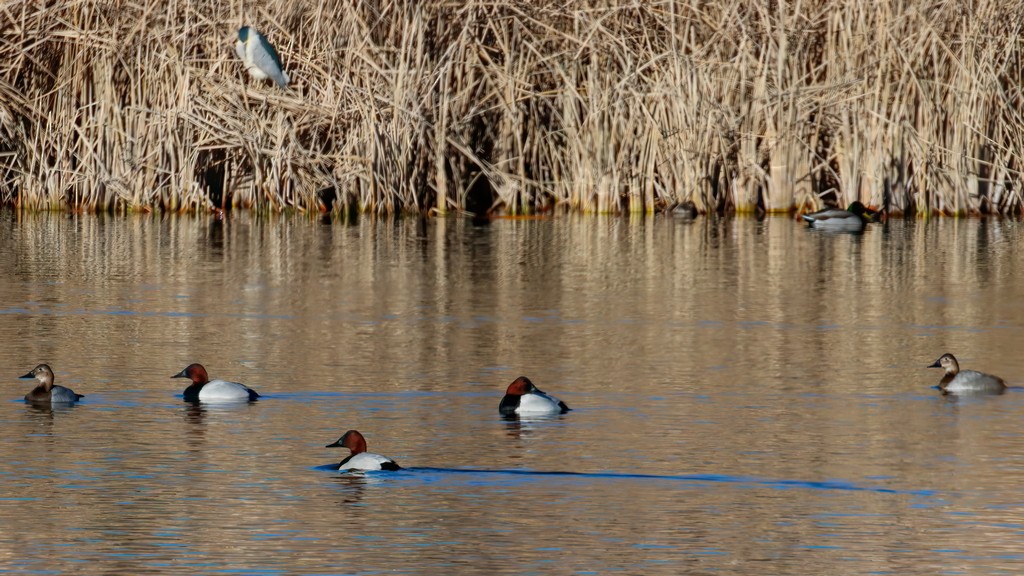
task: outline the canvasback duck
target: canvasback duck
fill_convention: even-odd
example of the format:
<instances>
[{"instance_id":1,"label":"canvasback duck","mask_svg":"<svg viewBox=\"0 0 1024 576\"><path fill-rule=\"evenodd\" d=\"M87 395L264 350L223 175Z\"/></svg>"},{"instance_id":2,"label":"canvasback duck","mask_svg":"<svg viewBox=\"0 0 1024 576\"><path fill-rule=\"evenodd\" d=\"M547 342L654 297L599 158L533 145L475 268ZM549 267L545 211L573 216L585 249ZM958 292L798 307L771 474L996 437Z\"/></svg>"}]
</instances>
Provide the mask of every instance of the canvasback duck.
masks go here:
<instances>
[{"instance_id":1,"label":"canvasback duck","mask_svg":"<svg viewBox=\"0 0 1024 576\"><path fill-rule=\"evenodd\" d=\"M867 223L875 221L878 213L869 209L859 201L853 201L846 210L835 208L829 208L812 213L801 215L802 219L808 222L809 227L819 229L833 231L846 231L851 232L863 230Z\"/></svg>"},{"instance_id":2,"label":"canvasback duck","mask_svg":"<svg viewBox=\"0 0 1024 576\"><path fill-rule=\"evenodd\" d=\"M559 414L567 412L571 409L563 402L554 397L548 395L540 390L525 376L520 376L508 386L506 393L499 405L499 413L506 416L518 414Z\"/></svg>"},{"instance_id":3,"label":"canvasback duck","mask_svg":"<svg viewBox=\"0 0 1024 576\"><path fill-rule=\"evenodd\" d=\"M20 377L20 379L35 379L39 381L38 385L24 397L27 402L36 403L74 403L85 396L77 394L68 388L54 384L54 375L50 367L46 364L40 364L28 373Z\"/></svg>"},{"instance_id":4,"label":"canvasback duck","mask_svg":"<svg viewBox=\"0 0 1024 576\"><path fill-rule=\"evenodd\" d=\"M342 471L351 470L365 470L369 471L378 470L396 471L402 469L395 461L383 455L367 452L367 444L361 433L355 430L349 430L337 441L326 446L327 448L338 447L348 448L351 452L338 466L338 470Z\"/></svg>"},{"instance_id":5,"label":"canvasback duck","mask_svg":"<svg viewBox=\"0 0 1024 576\"><path fill-rule=\"evenodd\" d=\"M185 389L183 393L185 402L218 402L253 401L261 396L255 391L240 383L221 380L210 380L206 369L200 364L194 363L170 378L189 378L193 383Z\"/></svg>"},{"instance_id":6,"label":"canvasback duck","mask_svg":"<svg viewBox=\"0 0 1024 576\"><path fill-rule=\"evenodd\" d=\"M961 392L1003 392L1006 388L1006 384L1002 379L996 376L972 370L960 370L958 362L952 354L946 353L929 366L929 368L943 368L945 373L938 386L944 392L956 393Z\"/></svg>"}]
</instances>

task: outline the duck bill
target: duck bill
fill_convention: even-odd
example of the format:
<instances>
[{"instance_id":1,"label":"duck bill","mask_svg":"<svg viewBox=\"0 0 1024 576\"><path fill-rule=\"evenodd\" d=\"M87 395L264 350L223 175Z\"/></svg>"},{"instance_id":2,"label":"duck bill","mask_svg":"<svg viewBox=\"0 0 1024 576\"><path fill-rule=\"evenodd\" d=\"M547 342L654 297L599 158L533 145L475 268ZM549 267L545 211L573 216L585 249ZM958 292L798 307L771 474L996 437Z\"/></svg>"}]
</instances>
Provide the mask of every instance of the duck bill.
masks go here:
<instances>
[{"instance_id":1,"label":"duck bill","mask_svg":"<svg viewBox=\"0 0 1024 576\"><path fill-rule=\"evenodd\" d=\"M190 377L186 374L187 368L176 374L170 377L171 378L188 378Z\"/></svg>"},{"instance_id":2,"label":"duck bill","mask_svg":"<svg viewBox=\"0 0 1024 576\"><path fill-rule=\"evenodd\" d=\"M31 372L19 377L19 379L35 379L35 375Z\"/></svg>"},{"instance_id":3,"label":"duck bill","mask_svg":"<svg viewBox=\"0 0 1024 576\"><path fill-rule=\"evenodd\" d=\"M326 445L325 447L329 448L334 447L340 447L342 446L339 441L334 442L334 443Z\"/></svg>"},{"instance_id":4,"label":"duck bill","mask_svg":"<svg viewBox=\"0 0 1024 576\"><path fill-rule=\"evenodd\" d=\"M938 360L932 364L926 367L931 368L941 368L941 366Z\"/></svg>"}]
</instances>

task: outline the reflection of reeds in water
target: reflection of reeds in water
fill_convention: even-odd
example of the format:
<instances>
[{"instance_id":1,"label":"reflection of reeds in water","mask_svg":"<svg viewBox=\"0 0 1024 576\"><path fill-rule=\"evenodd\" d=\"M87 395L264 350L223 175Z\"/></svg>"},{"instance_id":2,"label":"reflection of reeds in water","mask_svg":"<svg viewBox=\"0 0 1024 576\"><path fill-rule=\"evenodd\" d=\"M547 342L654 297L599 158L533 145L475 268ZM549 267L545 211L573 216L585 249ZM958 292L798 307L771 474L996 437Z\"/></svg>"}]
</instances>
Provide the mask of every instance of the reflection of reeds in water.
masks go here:
<instances>
[{"instance_id":1,"label":"reflection of reeds in water","mask_svg":"<svg viewBox=\"0 0 1024 576\"><path fill-rule=\"evenodd\" d=\"M965 15L958 4L827 2L752 5L736 0L703 3L503 2L296 3L272 0L259 10L243 14L225 4L87 2L9 7L0 59L0 202L34 208L205 210L236 205L261 210L470 211L535 212L559 205L586 212L651 211L692 199L702 211L787 211L858 200L895 211L960 213L1020 210L1018 166L1024 165L1024 132L1020 112L1021 51L1016 28L1024 3L981 0ZM286 91L249 80L231 49L239 25L254 24L277 46L293 82Z\"/></svg>"}]
</instances>

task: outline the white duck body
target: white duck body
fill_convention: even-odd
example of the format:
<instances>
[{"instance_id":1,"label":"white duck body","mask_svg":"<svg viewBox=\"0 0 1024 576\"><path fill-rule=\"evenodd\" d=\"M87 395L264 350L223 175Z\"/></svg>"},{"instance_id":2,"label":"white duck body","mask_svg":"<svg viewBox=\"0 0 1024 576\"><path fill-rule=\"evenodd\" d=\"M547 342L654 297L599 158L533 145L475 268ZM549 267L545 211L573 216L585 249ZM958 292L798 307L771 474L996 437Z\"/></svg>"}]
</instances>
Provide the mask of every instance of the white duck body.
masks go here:
<instances>
[{"instance_id":1,"label":"white duck body","mask_svg":"<svg viewBox=\"0 0 1024 576\"><path fill-rule=\"evenodd\" d=\"M200 402L222 402L249 401L254 393L251 389L240 383L216 379L204 384L200 390L198 397Z\"/></svg>"}]
</instances>

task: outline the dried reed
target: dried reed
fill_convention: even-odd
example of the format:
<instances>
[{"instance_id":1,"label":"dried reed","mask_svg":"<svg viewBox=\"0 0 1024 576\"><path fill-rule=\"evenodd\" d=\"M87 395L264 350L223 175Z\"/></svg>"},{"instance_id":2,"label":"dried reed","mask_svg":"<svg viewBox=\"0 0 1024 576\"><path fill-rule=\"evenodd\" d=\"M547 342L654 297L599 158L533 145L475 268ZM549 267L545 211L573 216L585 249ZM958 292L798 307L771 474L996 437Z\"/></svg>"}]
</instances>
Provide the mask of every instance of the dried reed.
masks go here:
<instances>
[{"instance_id":1,"label":"dried reed","mask_svg":"<svg viewBox=\"0 0 1024 576\"><path fill-rule=\"evenodd\" d=\"M0 202L29 209L130 210L205 210L241 206L257 210L526 213L561 207L587 212L649 212L689 199L704 211L784 212L858 200L899 213L1020 212L1024 138L1021 31L1024 1L977 0L968 14L959 2L830 0L785 3L566 0L345 2L274 0L247 10L233 3L14 0L0 7ZM255 25L275 44L293 81L286 91L250 80L232 53L235 32L241 24Z\"/></svg>"}]
</instances>

